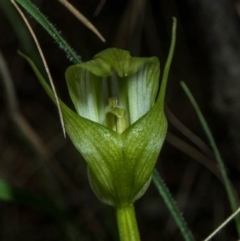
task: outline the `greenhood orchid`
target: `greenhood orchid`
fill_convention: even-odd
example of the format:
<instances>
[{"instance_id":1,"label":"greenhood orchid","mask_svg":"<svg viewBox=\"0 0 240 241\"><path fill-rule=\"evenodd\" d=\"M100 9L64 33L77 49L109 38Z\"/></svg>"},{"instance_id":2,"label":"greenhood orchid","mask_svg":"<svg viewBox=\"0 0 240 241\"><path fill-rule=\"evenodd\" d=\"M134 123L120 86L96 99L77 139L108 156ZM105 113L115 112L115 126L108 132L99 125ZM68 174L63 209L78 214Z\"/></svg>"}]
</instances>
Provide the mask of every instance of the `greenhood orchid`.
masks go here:
<instances>
[{"instance_id":1,"label":"greenhood orchid","mask_svg":"<svg viewBox=\"0 0 240 241\"><path fill-rule=\"evenodd\" d=\"M101 201L115 207L129 205L144 194L151 180L151 176L166 135L167 123L164 113L164 101L167 77L173 50L170 50L170 56L166 65L160 90L158 85L160 72L159 63L157 57L145 58L131 57L128 51L112 48L101 52L90 61L69 67L66 72L66 78L70 95L77 112L73 111L60 100L60 103L67 133L75 146L84 158L88 166L88 174L92 189ZM55 101L52 91L30 59L24 56L31 65L48 95Z\"/></svg>"},{"instance_id":2,"label":"greenhood orchid","mask_svg":"<svg viewBox=\"0 0 240 241\"><path fill-rule=\"evenodd\" d=\"M86 138L92 143L91 149L78 141L79 138L69 136L87 162L88 166L89 179L92 187L99 199L106 203L114 206L132 202L143 194L147 187L150 181L152 172L165 137L167 128L167 124L163 109L163 103L160 99L155 103L158 87L160 70L159 66L159 62L156 57L146 58L139 58L131 57L127 51L112 48L104 51L98 54L90 61L69 67L66 72L66 78L70 94L78 114L86 122L91 123L95 130L90 132ZM65 120L67 129L67 124L68 120ZM80 137L82 132L78 132Z\"/></svg>"},{"instance_id":3,"label":"greenhood orchid","mask_svg":"<svg viewBox=\"0 0 240 241\"><path fill-rule=\"evenodd\" d=\"M60 104L67 133L75 146L87 163L89 180L93 190L101 201L117 208L132 205L134 201L144 194L151 180L151 176L167 132L167 123L164 112L164 102L167 79L175 44L175 33L176 23L173 24L172 40L168 58L163 72L161 85L159 90L159 81L160 71L159 62L156 57L145 58L131 57L128 51L112 48L105 50L94 56L92 60L69 67L66 72L66 79L70 95L76 110L75 113L60 100ZM29 62L45 90L54 102L56 102L52 91L30 59L23 55Z\"/></svg>"},{"instance_id":4,"label":"greenhood orchid","mask_svg":"<svg viewBox=\"0 0 240 241\"><path fill-rule=\"evenodd\" d=\"M151 181L152 174L167 132L167 122L164 112L164 103L167 80L176 41L176 19L173 17L172 39L168 58L162 76L161 86L159 88L160 66L157 57L144 58L136 57L131 57L128 51L112 48L103 51L93 57L90 61L71 66L66 71L66 79L69 93L75 108L76 112L72 110L61 101L48 85L32 61L26 56L20 53L30 64L43 87L49 96L60 108L60 117L63 117L64 129L75 146L87 163L88 175L91 186L97 197L103 202L114 207L116 211L119 233L121 241L140 241L140 236L138 230L133 203L145 193Z\"/></svg>"}]
</instances>

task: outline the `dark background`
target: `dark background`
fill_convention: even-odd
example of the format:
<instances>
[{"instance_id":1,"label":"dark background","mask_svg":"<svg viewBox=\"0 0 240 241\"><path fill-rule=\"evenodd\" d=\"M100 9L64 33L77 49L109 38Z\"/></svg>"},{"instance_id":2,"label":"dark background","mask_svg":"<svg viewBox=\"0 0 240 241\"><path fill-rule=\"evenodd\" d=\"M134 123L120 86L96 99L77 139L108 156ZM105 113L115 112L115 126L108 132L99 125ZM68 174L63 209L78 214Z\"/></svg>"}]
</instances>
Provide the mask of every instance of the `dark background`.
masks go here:
<instances>
[{"instance_id":1,"label":"dark background","mask_svg":"<svg viewBox=\"0 0 240 241\"><path fill-rule=\"evenodd\" d=\"M205 166L215 163L212 152L198 141L193 143L194 137L186 137L187 130L177 122L180 121L208 145L209 144L194 110L179 84L181 80L185 81L191 90L208 122L226 165L229 177L239 194L240 120L240 2L228 0L172 0L152 1L136 0L129 1L117 0L107 0L98 14L94 14L100 1L94 0L72 0L71 3L91 21L107 40L103 43L56 0L33 1L63 35L84 61L91 59L93 55L106 48L113 47L128 49L133 56L158 56L163 70L169 49L172 20L173 15L178 19L177 36L177 43L168 84L166 102L169 121L169 132L158 162L157 167L181 210L197 241L203 239L231 214L225 190L222 184L217 177L219 173L215 165L213 172ZM0 177L13 185L29 191L45 200L67 209L75 222L70 223L18 202L0 202L0 240L47 240L118 240L117 231L113 209L99 202L91 190L87 178L86 165L68 138L64 139L57 111L38 82L36 77L24 59L17 54L18 49L29 55L41 66L35 49L29 49L30 45L20 39L16 29L27 32L14 17L11 11L16 13L15 9L4 7L8 0L0 0L0 50L11 76L17 99L15 109L11 107L5 88L6 84L1 75L0 88ZM152 184L147 192L135 205L142 240L183 240L180 233L156 189ZM65 102L72 106L69 98L64 76L65 69L71 64L56 43L33 19L29 18L43 50L52 74L58 93ZM212 240L238 240L234 222L232 222ZM22 117L33 130L26 129L26 125L21 123ZM172 112L177 119L172 117Z\"/></svg>"}]
</instances>

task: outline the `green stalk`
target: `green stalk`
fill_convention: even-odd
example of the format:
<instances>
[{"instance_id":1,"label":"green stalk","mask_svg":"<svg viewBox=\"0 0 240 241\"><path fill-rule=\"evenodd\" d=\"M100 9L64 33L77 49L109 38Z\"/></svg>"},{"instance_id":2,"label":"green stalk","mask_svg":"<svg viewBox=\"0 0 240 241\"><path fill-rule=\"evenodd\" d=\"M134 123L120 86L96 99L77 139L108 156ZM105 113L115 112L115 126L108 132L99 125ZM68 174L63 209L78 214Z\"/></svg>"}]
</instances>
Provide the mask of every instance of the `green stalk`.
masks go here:
<instances>
[{"instance_id":1,"label":"green stalk","mask_svg":"<svg viewBox=\"0 0 240 241\"><path fill-rule=\"evenodd\" d=\"M131 204L121 207L117 207L116 210L117 221L120 239L120 241L140 241L140 237L138 229L138 227L135 214L134 205L132 204Z\"/></svg>"},{"instance_id":2,"label":"green stalk","mask_svg":"<svg viewBox=\"0 0 240 241\"><path fill-rule=\"evenodd\" d=\"M196 112L206 135L214 152L219 169L222 176L223 181L227 194L231 208L233 212L237 210L238 206L231 184L230 180L229 180L227 175L226 168L216 144L209 127L198 105L190 91L187 86L182 80L180 83L184 91L188 97ZM238 232L238 236L240 237L240 217L236 215L235 219L237 232Z\"/></svg>"}]
</instances>

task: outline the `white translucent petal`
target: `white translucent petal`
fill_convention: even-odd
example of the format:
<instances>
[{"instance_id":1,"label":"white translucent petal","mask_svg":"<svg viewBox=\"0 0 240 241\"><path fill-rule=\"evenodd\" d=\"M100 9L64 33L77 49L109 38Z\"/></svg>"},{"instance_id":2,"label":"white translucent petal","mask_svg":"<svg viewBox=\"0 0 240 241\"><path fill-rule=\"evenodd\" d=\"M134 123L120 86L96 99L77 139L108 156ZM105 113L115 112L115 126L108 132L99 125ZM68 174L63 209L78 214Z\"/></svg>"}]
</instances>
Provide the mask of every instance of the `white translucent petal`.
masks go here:
<instances>
[{"instance_id":1,"label":"white translucent petal","mask_svg":"<svg viewBox=\"0 0 240 241\"><path fill-rule=\"evenodd\" d=\"M96 91L97 91L94 85L93 81L90 77L90 73L88 71L82 70L83 71L79 72L80 76L78 77L79 81L77 82L76 83L75 81L78 94L78 100L79 98L78 104L76 107L78 114L85 118L89 119L96 122L99 122L98 103L97 105Z\"/></svg>"}]
</instances>

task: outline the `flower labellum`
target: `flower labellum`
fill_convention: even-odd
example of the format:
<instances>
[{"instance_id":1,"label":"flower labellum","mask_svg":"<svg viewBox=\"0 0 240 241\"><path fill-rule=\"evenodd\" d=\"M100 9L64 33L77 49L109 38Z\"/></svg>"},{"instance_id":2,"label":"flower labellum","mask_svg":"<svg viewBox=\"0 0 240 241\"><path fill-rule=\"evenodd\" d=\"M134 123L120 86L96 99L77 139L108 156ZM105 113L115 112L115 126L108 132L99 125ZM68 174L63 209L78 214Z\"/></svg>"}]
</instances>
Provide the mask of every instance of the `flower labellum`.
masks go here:
<instances>
[{"instance_id":1,"label":"flower labellum","mask_svg":"<svg viewBox=\"0 0 240 241\"><path fill-rule=\"evenodd\" d=\"M101 52L93 57L91 61L71 66L66 70L66 78L70 95L78 115L73 118L76 125L67 116L65 119L66 129L72 141L87 162L89 178L92 188L101 201L113 206L117 206L132 203L144 193L150 183L152 172L163 144L167 129L167 122L164 114L163 105L163 98L161 98L161 91L157 98L159 83L159 79L160 69L157 57L145 58L131 57L128 51L112 48Z\"/></svg>"}]
</instances>

